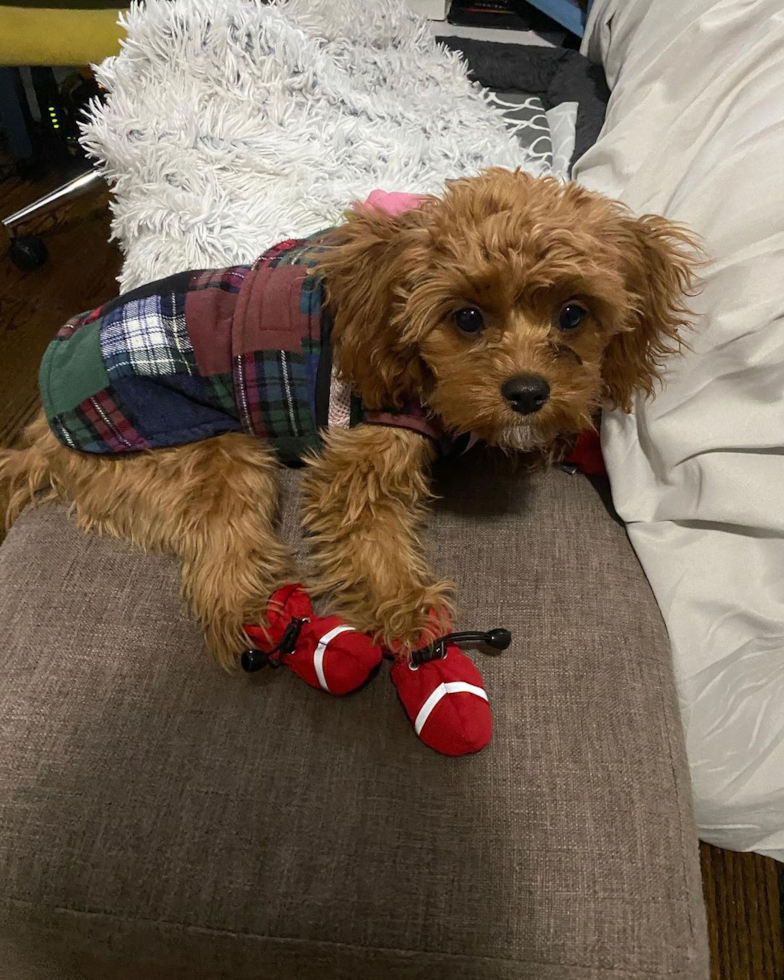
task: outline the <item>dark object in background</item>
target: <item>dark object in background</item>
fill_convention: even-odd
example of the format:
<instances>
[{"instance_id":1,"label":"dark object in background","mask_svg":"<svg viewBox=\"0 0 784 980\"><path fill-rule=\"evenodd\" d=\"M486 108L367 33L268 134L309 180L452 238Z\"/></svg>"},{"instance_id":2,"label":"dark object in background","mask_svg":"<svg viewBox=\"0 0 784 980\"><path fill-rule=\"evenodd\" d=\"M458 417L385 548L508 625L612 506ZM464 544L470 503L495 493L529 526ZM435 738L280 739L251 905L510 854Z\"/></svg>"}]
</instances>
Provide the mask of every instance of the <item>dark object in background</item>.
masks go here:
<instances>
[{"instance_id":1,"label":"dark object in background","mask_svg":"<svg viewBox=\"0 0 784 980\"><path fill-rule=\"evenodd\" d=\"M11 156L18 160L25 160L33 157L33 146L30 139L31 128L33 122L19 69L2 66L0 70L0 152L4 157ZM4 168L2 179L7 175Z\"/></svg>"},{"instance_id":2,"label":"dark object in background","mask_svg":"<svg viewBox=\"0 0 784 980\"><path fill-rule=\"evenodd\" d=\"M36 66L30 68L33 93L37 106L39 117L34 131L35 137L33 143L44 158L56 165L66 163L69 159L69 154L66 133L66 115L53 69L48 67Z\"/></svg>"},{"instance_id":3,"label":"dark object in background","mask_svg":"<svg viewBox=\"0 0 784 980\"><path fill-rule=\"evenodd\" d=\"M578 102L574 153L571 161L573 165L586 150L595 143L603 124L610 93L602 68L573 50L514 44L503 44L452 37L440 37L438 40L452 50L461 52L468 63L470 77L485 87L499 93L517 92L538 95L546 111L563 102Z\"/></svg>"},{"instance_id":4,"label":"dark object in background","mask_svg":"<svg viewBox=\"0 0 784 980\"><path fill-rule=\"evenodd\" d=\"M521 0L453 0L447 18L448 23L459 26L531 31L547 36L556 35L560 39L565 33L563 28L547 16ZM556 38L553 43L559 43Z\"/></svg>"},{"instance_id":5,"label":"dark object in background","mask_svg":"<svg viewBox=\"0 0 784 980\"><path fill-rule=\"evenodd\" d=\"M29 69L28 84L24 83L21 70L17 68L3 68L3 118L8 128L7 139L8 148L16 159L16 171L23 177L40 176L51 170L67 173L73 170L75 162L83 165L85 154L79 142L78 122L90 99L100 95L101 91L90 68L82 68L71 73L59 84L54 71L51 67L35 66Z\"/></svg>"},{"instance_id":6,"label":"dark object in background","mask_svg":"<svg viewBox=\"0 0 784 980\"><path fill-rule=\"evenodd\" d=\"M91 69L83 68L71 73L59 84L52 68L36 66L29 69L30 84L26 88L18 68L0 69L0 107L7 132L3 148L11 159L0 172L0 183L15 174L22 179L43 177L53 171L67 181L11 214L0 215L0 224L8 237L8 256L21 271L30 272L45 264L49 251L40 235L22 233L27 222L85 193L89 193L104 185L100 175L88 163L86 154L79 141L79 120L90 99L102 93Z\"/></svg>"},{"instance_id":7,"label":"dark object in background","mask_svg":"<svg viewBox=\"0 0 784 980\"><path fill-rule=\"evenodd\" d=\"M79 123L91 99L103 97L103 89L98 83L91 68L83 66L61 81L60 88L61 99L65 115L65 135L72 155L85 156L79 139L80 135Z\"/></svg>"}]
</instances>

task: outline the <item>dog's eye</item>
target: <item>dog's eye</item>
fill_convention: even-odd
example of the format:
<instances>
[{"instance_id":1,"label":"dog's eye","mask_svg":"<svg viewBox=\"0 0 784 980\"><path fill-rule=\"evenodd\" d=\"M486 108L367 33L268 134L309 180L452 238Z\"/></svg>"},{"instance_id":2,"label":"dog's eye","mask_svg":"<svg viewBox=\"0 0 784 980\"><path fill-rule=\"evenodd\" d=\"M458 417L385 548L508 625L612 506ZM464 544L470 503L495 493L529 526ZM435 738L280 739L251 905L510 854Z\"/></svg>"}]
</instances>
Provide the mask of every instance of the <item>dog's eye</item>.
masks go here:
<instances>
[{"instance_id":1,"label":"dog's eye","mask_svg":"<svg viewBox=\"0 0 784 980\"><path fill-rule=\"evenodd\" d=\"M587 310L582 306L576 303L570 302L565 305L561 310L559 314L557 324L559 329L563 331L568 331L576 329L583 321L587 315Z\"/></svg>"},{"instance_id":2,"label":"dog's eye","mask_svg":"<svg viewBox=\"0 0 784 980\"><path fill-rule=\"evenodd\" d=\"M454 322L458 329L463 333L471 335L479 333L484 327L484 317L481 311L474 307L468 307L458 310L454 315Z\"/></svg>"}]
</instances>

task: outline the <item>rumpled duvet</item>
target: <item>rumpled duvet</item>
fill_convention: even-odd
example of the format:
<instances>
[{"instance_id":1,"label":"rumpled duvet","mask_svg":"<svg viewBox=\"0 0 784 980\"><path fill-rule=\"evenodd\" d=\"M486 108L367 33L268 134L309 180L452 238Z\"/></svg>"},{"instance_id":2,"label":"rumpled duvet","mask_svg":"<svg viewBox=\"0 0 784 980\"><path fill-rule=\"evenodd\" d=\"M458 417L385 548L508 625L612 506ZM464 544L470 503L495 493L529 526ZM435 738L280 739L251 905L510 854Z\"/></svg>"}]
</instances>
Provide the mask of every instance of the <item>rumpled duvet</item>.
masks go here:
<instances>
[{"instance_id":1,"label":"rumpled duvet","mask_svg":"<svg viewBox=\"0 0 784 980\"><path fill-rule=\"evenodd\" d=\"M697 818L703 839L729 848L762 851L784 861L784 162L784 11L779 0L595 0L582 50L603 65L612 92L602 136L577 165L575 175L583 185L623 199L637 212L658 212L689 224L702 235L713 261L694 305L697 316L688 351L667 365L664 389L653 401L638 400L633 414L610 413L603 421L602 441L616 505L659 601L670 634L692 774Z\"/></svg>"}]
</instances>

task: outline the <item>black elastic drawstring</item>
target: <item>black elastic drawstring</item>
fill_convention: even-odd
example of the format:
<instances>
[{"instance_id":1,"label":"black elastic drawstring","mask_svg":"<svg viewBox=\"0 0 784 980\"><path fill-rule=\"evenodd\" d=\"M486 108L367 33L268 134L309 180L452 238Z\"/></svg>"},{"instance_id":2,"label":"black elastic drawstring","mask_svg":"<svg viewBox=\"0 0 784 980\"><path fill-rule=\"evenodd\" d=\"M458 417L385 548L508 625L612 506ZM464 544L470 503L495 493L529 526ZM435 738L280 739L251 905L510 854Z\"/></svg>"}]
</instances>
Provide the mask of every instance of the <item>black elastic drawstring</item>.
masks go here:
<instances>
[{"instance_id":1,"label":"black elastic drawstring","mask_svg":"<svg viewBox=\"0 0 784 980\"><path fill-rule=\"evenodd\" d=\"M481 642L499 651L507 649L511 643L512 637L511 632L503 628L496 628L486 632L470 631L454 632L438 638L428 645L413 652L411 658L411 663L417 667L445 656L448 645L475 642Z\"/></svg>"},{"instance_id":2,"label":"black elastic drawstring","mask_svg":"<svg viewBox=\"0 0 784 980\"><path fill-rule=\"evenodd\" d=\"M288 624L278 645L268 652L255 648L244 651L241 657L241 666L244 671L249 673L258 671L267 665L275 669L281 665L281 656L293 653L303 625L310 620L294 617Z\"/></svg>"}]
</instances>

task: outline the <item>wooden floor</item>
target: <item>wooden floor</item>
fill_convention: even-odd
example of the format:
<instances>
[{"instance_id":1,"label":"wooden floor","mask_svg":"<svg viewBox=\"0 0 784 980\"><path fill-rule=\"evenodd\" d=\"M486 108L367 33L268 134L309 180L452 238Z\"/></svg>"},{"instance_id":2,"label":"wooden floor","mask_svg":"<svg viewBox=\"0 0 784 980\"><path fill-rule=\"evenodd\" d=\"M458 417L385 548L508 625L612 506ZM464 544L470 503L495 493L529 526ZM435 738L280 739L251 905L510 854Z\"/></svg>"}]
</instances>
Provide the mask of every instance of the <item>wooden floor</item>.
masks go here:
<instances>
[{"instance_id":1,"label":"wooden floor","mask_svg":"<svg viewBox=\"0 0 784 980\"><path fill-rule=\"evenodd\" d=\"M0 445L10 446L19 440L23 427L37 410L37 369L43 350L59 326L73 314L90 308L116 295L120 258L118 248L108 244L109 216L106 194L72 204L42 224L51 259L45 268L32 273L20 273L6 257L0 257ZM712 980L784 980L784 953L779 895L779 866L771 860L752 855L729 852L703 845L701 851L712 955ZM0 213L5 215L47 191L55 181L32 184L8 181L0 185Z\"/></svg>"},{"instance_id":2,"label":"wooden floor","mask_svg":"<svg viewBox=\"0 0 784 980\"><path fill-rule=\"evenodd\" d=\"M6 240L0 241L0 370L0 446L16 442L24 427L38 409L37 370L43 352L54 333L69 317L111 298L118 291L115 279L119 272L121 260L119 250L108 243L109 229L108 192L81 199L38 221L34 227L43 231L43 238L50 253L50 260L42 269L25 274L14 266L5 255ZM9 214L57 186L63 179L54 177L34 183L6 179L0 186L0 215Z\"/></svg>"},{"instance_id":3,"label":"wooden floor","mask_svg":"<svg viewBox=\"0 0 784 980\"><path fill-rule=\"evenodd\" d=\"M703 844L701 850L704 891L708 915L712 970L712 980L782 980L784 976L784 946L781 941L783 927L780 902L783 866L762 856L728 851Z\"/></svg>"}]
</instances>

